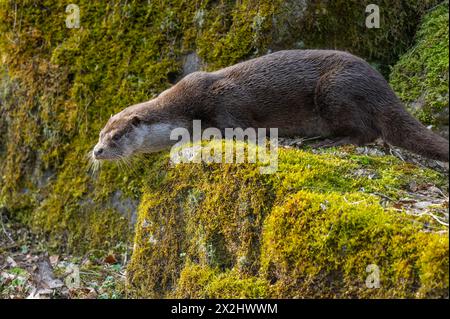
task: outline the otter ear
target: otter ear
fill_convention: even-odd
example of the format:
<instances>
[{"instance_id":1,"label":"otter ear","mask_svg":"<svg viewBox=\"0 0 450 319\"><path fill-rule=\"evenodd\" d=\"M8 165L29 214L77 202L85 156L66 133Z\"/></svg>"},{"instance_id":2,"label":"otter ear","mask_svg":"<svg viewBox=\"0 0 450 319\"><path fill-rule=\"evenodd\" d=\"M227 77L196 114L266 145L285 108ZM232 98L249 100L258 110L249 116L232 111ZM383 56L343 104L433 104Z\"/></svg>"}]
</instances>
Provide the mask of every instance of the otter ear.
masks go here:
<instances>
[{"instance_id":1,"label":"otter ear","mask_svg":"<svg viewBox=\"0 0 450 319\"><path fill-rule=\"evenodd\" d=\"M131 124L134 126L138 126L142 121L138 116L133 116L131 119Z\"/></svg>"}]
</instances>

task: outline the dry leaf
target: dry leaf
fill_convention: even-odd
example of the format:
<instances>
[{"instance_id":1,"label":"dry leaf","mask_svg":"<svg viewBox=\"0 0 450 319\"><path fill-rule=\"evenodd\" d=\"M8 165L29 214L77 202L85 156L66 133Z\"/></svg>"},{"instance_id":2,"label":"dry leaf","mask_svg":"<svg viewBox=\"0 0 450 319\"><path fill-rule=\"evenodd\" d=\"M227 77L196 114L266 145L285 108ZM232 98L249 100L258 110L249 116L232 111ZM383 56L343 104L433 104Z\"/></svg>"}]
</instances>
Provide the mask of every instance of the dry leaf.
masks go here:
<instances>
[{"instance_id":1,"label":"dry leaf","mask_svg":"<svg viewBox=\"0 0 450 319\"><path fill-rule=\"evenodd\" d=\"M59 259L59 255L53 255L49 257L50 265L51 263L52 267L55 267L58 263Z\"/></svg>"},{"instance_id":2,"label":"dry leaf","mask_svg":"<svg viewBox=\"0 0 450 319\"><path fill-rule=\"evenodd\" d=\"M8 256L6 260L8 265L11 267L16 267L17 265L17 264L12 257Z\"/></svg>"},{"instance_id":3,"label":"dry leaf","mask_svg":"<svg viewBox=\"0 0 450 319\"><path fill-rule=\"evenodd\" d=\"M52 267L51 266L49 261L45 260L44 260L38 263L38 282L41 287L49 289L54 289L59 288L63 286L63 282L59 279L55 278Z\"/></svg>"},{"instance_id":4,"label":"dry leaf","mask_svg":"<svg viewBox=\"0 0 450 319\"><path fill-rule=\"evenodd\" d=\"M104 262L109 264L113 264L117 263L117 261L116 257L112 254L108 255L108 256L104 258Z\"/></svg>"}]
</instances>

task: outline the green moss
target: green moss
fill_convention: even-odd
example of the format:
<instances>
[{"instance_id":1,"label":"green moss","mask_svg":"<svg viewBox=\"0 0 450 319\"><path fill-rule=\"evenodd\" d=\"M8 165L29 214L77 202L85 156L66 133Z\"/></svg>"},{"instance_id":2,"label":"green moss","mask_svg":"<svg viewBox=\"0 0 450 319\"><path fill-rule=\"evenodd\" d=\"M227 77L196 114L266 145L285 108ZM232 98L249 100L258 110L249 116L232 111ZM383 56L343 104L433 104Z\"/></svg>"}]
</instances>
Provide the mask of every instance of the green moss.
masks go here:
<instances>
[{"instance_id":1,"label":"green moss","mask_svg":"<svg viewBox=\"0 0 450 319\"><path fill-rule=\"evenodd\" d=\"M268 296L269 284L263 279L254 277L242 278L236 271L229 271L222 273L217 270L197 265L187 265L182 269L178 282L177 287L172 297L177 298L265 298Z\"/></svg>"},{"instance_id":2,"label":"green moss","mask_svg":"<svg viewBox=\"0 0 450 319\"><path fill-rule=\"evenodd\" d=\"M282 1L265 1L246 0L238 2L232 6L226 2L222 2L215 6L207 5L200 9L201 16L203 21L198 31L195 45L200 56L208 63L209 69L215 69L233 64L255 55L260 55L266 52L270 43L273 42L272 36L273 30L273 21L274 17L279 11Z\"/></svg>"},{"instance_id":3,"label":"green moss","mask_svg":"<svg viewBox=\"0 0 450 319\"><path fill-rule=\"evenodd\" d=\"M140 205L136 228L135 247L129 269L129 277L134 290L138 290L140 294L154 297L165 295L175 284L185 261L189 260L207 265L212 268L227 269L238 263L242 274L255 274L259 266L258 255L262 222L273 198L267 187L268 180L250 165L237 166L229 164L224 168L219 165L181 164L171 168L166 153L152 158L152 163L145 177L146 183ZM145 264L153 266L145 269L140 266Z\"/></svg>"},{"instance_id":4,"label":"green moss","mask_svg":"<svg viewBox=\"0 0 450 319\"><path fill-rule=\"evenodd\" d=\"M332 298L353 297L384 297L409 298L427 295L444 297L449 294L445 292L448 286L446 260L435 262L422 256L436 250L437 254L436 258L442 258L441 252L448 251L448 235L424 233L418 225L410 222L409 216L382 209L376 197L359 194L342 195L337 193L321 194L300 191L282 205L275 208L266 221L264 229L264 245L262 251L262 271L273 283L273 290L276 297L328 297ZM380 287L372 289L366 286L366 281L373 269L366 270L369 265L376 265L379 271Z\"/></svg>"},{"instance_id":5,"label":"green moss","mask_svg":"<svg viewBox=\"0 0 450 319\"><path fill-rule=\"evenodd\" d=\"M279 171L272 175L259 175L259 165L180 164L175 166L169 164L168 156L164 154L154 157L147 175L136 228L135 247L129 268L129 289L138 296L157 297L225 297L238 296L269 297L397 297L443 296L448 285L446 261L440 259L448 247L447 235L426 232L426 224L445 230L429 216L426 220L384 208L381 203L383 196L402 198L407 197L410 183L446 185L446 177L435 172L404 163L393 157L355 156L352 147L316 154L298 150L280 150ZM382 269L381 276L384 288L372 290L365 287L366 266L375 263ZM437 256L429 251L433 245Z\"/></svg>"},{"instance_id":6,"label":"green moss","mask_svg":"<svg viewBox=\"0 0 450 319\"><path fill-rule=\"evenodd\" d=\"M416 36L415 45L405 54L401 58L394 67L391 74L390 81L394 89L412 113L425 123L439 127L448 124L449 50L449 16L448 1L437 7L424 17L419 30Z\"/></svg>"},{"instance_id":7,"label":"green moss","mask_svg":"<svg viewBox=\"0 0 450 319\"><path fill-rule=\"evenodd\" d=\"M440 174L430 170L419 168L411 164L401 163L392 156L374 157L363 155L355 155L353 145L343 148L326 150L319 154L313 154L308 151L298 150L290 150L280 149L279 171L276 175L275 188L280 196L289 193L294 193L302 189L306 189L321 193L337 191L342 192L357 192L381 194L397 199L407 194L404 191L411 182L415 181L420 184L431 180L438 185L448 189L447 181L442 180Z\"/></svg>"},{"instance_id":8,"label":"green moss","mask_svg":"<svg viewBox=\"0 0 450 319\"><path fill-rule=\"evenodd\" d=\"M205 267L198 265L191 265L187 264L180 273L177 288L173 296L175 298L206 298L207 296L206 290L208 286L214 279L217 275L218 271L205 266Z\"/></svg>"}]
</instances>

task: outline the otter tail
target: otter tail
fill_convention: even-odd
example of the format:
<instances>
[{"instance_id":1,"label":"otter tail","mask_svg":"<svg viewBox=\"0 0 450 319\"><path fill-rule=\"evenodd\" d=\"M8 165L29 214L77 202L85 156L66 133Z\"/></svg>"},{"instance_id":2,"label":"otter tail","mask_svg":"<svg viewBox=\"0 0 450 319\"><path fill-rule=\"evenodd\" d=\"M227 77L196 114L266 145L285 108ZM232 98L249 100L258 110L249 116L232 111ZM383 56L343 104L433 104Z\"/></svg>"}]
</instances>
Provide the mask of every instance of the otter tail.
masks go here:
<instances>
[{"instance_id":1,"label":"otter tail","mask_svg":"<svg viewBox=\"0 0 450 319\"><path fill-rule=\"evenodd\" d=\"M396 107L391 109L387 112L383 112L383 118L379 123L382 135L384 140L391 144L411 151L429 158L446 162L449 162L449 141L442 137L434 133L409 114L401 104Z\"/></svg>"}]
</instances>

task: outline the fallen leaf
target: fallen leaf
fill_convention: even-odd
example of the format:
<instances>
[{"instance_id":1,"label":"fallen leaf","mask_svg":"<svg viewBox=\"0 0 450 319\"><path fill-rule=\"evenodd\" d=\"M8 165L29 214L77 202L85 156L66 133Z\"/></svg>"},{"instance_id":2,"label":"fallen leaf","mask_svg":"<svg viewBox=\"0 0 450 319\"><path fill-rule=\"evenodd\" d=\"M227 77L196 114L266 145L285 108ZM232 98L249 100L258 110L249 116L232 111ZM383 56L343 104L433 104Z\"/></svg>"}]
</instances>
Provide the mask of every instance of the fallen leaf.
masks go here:
<instances>
[{"instance_id":1,"label":"fallen leaf","mask_svg":"<svg viewBox=\"0 0 450 319\"><path fill-rule=\"evenodd\" d=\"M38 263L38 276L37 280L39 284L42 288L53 289L59 288L63 286L63 282L59 279L55 278L52 267L49 261L45 259L44 260Z\"/></svg>"},{"instance_id":2,"label":"fallen leaf","mask_svg":"<svg viewBox=\"0 0 450 319\"><path fill-rule=\"evenodd\" d=\"M52 267L55 267L58 263L59 259L59 255L53 255L49 257L50 265L51 263Z\"/></svg>"},{"instance_id":3,"label":"fallen leaf","mask_svg":"<svg viewBox=\"0 0 450 319\"><path fill-rule=\"evenodd\" d=\"M112 254L108 255L108 256L104 258L104 262L109 264L113 264L117 263L117 261L116 257Z\"/></svg>"},{"instance_id":4,"label":"fallen leaf","mask_svg":"<svg viewBox=\"0 0 450 319\"><path fill-rule=\"evenodd\" d=\"M418 188L417 185L418 184L414 181L413 181L409 184L409 188L412 192L416 192Z\"/></svg>"},{"instance_id":5,"label":"fallen leaf","mask_svg":"<svg viewBox=\"0 0 450 319\"><path fill-rule=\"evenodd\" d=\"M7 264L11 267L17 267L17 264L12 257L8 256L6 260Z\"/></svg>"},{"instance_id":6,"label":"fallen leaf","mask_svg":"<svg viewBox=\"0 0 450 319\"><path fill-rule=\"evenodd\" d=\"M94 288L88 287L83 287L81 288L71 288L68 293L70 298L78 298L89 299L93 299L97 298L97 293Z\"/></svg>"},{"instance_id":7,"label":"fallen leaf","mask_svg":"<svg viewBox=\"0 0 450 319\"><path fill-rule=\"evenodd\" d=\"M28 299L50 299L52 294L53 294L53 290L51 289L44 288L36 291L36 288L34 288L32 292L25 298Z\"/></svg>"}]
</instances>

